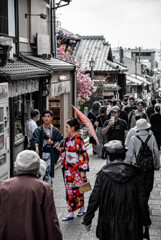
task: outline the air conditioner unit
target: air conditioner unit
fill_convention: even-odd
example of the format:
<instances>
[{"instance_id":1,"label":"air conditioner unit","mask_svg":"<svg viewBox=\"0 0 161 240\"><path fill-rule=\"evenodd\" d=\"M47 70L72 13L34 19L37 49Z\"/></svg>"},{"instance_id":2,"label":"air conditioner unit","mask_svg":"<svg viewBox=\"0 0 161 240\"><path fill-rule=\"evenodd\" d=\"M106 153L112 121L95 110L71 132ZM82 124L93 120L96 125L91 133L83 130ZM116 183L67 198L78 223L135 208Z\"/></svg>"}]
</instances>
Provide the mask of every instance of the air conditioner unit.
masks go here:
<instances>
[{"instance_id":1,"label":"air conditioner unit","mask_svg":"<svg viewBox=\"0 0 161 240\"><path fill-rule=\"evenodd\" d=\"M8 54L8 59L13 59L13 39L11 38L5 37L1 36L3 37L0 37L0 45L7 45L12 47Z\"/></svg>"}]
</instances>

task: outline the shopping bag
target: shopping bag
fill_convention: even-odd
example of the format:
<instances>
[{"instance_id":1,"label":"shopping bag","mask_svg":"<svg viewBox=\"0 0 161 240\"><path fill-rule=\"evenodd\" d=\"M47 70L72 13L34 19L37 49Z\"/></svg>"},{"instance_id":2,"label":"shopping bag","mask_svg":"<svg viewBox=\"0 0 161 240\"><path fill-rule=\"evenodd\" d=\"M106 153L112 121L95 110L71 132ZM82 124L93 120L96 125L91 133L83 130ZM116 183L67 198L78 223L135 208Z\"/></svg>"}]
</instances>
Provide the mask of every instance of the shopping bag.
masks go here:
<instances>
[{"instance_id":1,"label":"shopping bag","mask_svg":"<svg viewBox=\"0 0 161 240\"><path fill-rule=\"evenodd\" d=\"M91 185L89 181L85 182L85 183L80 185L79 188L80 193L82 194L91 190L92 190Z\"/></svg>"}]
</instances>

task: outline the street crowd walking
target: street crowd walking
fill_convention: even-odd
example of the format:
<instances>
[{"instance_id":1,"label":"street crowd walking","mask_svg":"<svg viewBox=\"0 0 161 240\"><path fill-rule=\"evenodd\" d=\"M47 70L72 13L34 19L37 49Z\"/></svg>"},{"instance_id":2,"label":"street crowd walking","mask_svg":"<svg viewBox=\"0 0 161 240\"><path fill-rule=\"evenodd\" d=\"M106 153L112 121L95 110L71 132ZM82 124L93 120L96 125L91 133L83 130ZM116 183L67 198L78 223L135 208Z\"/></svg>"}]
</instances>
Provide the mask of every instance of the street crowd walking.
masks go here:
<instances>
[{"instance_id":1,"label":"street crowd walking","mask_svg":"<svg viewBox=\"0 0 161 240\"><path fill-rule=\"evenodd\" d=\"M160 126L160 106L156 101L152 101L154 107L146 106L142 99L135 101L134 97L130 97L124 96L123 102L112 97L107 106L98 101L94 102L91 109L88 114L95 129L99 140L99 145L91 134L89 142L92 144L93 155L98 157L98 166L101 158L105 158L103 152L105 152L106 156L105 166L98 172L93 190L89 199L87 210L85 209L84 196L80 191L80 186L87 182L87 174L90 170L90 163L85 144L79 132L80 124L76 118L66 120L65 130L68 136L63 141L63 136L57 128L51 124L53 113L49 110L43 111L42 116L43 124L38 127L36 123L40 116L39 110L32 110L31 117L35 130L28 126L28 144L27 148L33 150L26 150L20 153L17 157L15 165L16 175L11 180L3 181L0 185L0 213L4 216L5 210L8 210L8 215L3 218L0 225L0 236L10 236L1 239L17 240L17 236L22 235L15 220L15 229L11 231L9 218L12 213L12 208L7 209L7 203L12 195L20 190L24 193L24 197L20 196L21 201L19 205L15 197L16 208L21 217L23 207L26 214L25 217L31 219L31 222L35 222L36 230L29 224L29 233L26 233L25 226L27 220L21 224L21 230L24 230L25 239L51 239L51 235L54 233L58 240L62 238L57 217L51 188L54 188L54 167L57 162L59 157L61 158L62 176L64 182L66 194L66 201L68 213L62 220L71 222L75 220L74 212L78 210L77 217L83 217L83 224L86 230L90 232L93 217L97 209L99 209L96 237L102 240L141 240L146 237L144 233L148 234L151 223L148 202L153 187L155 170L160 170L160 139L158 133L161 131ZM43 224L48 224L48 220L52 222L49 226L49 230L44 230ZM40 226L43 238L39 238L37 230ZM45 204L43 214L39 208L42 205ZM43 188L40 191L40 197L37 193L39 188ZM14 222L14 213L11 218ZM35 212L36 218L33 214L33 208ZM12 231L14 237L11 239ZM40 199L44 196L44 200ZM5 197L7 200L5 204Z\"/></svg>"}]
</instances>

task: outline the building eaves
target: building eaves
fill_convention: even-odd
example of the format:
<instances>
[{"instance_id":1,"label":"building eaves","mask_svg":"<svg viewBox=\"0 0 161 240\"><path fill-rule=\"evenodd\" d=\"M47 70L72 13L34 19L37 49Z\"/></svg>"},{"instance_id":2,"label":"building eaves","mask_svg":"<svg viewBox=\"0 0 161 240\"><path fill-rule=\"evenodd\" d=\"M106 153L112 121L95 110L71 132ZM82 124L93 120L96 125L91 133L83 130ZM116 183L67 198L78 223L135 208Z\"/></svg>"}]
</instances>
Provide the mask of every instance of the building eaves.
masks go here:
<instances>
[{"instance_id":1,"label":"building eaves","mask_svg":"<svg viewBox=\"0 0 161 240\"><path fill-rule=\"evenodd\" d=\"M29 59L29 60L39 64L39 63L47 66L52 70L54 71L67 70L73 70L75 69L75 65L71 63L69 63L65 61L55 58L48 59L44 59L39 57L32 56L28 56L24 58L28 59Z\"/></svg>"},{"instance_id":2,"label":"building eaves","mask_svg":"<svg viewBox=\"0 0 161 240\"><path fill-rule=\"evenodd\" d=\"M49 76L49 72L48 71L23 62L21 61L16 61L12 62L7 62L7 63L4 67L0 67L0 80L2 75L2 79L4 82L4 78L6 81L21 80L34 78L47 77Z\"/></svg>"}]
</instances>

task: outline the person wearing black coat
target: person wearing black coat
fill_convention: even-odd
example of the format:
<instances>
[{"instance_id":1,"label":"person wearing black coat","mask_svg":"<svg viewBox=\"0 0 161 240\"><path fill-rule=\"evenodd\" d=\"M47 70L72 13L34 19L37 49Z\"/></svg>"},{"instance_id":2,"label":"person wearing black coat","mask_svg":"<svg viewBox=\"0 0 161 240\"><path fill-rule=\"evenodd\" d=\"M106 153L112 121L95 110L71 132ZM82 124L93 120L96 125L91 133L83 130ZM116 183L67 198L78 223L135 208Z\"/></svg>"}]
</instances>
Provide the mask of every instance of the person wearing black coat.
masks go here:
<instances>
[{"instance_id":1,"label":"person wearing black coat","mask_svg":"<svg viewBox=\"0 0 161 240\"><path fill-rule=\"evenodd\" d=\"M160 105L158 104L156 104L154 108L155 112L155 113L151 115L150 120L151 125L151 129L156 139L157 144L158 148L158 150L160 150L161 142L161 118L160 109Z\"/></svg>"},{"instance_id":2,"label":"person wearing black coat","mask_svg":"<svg viewBox=\"0 0 161 240\"><path fill-rule=\"evenodd\" d=\"M147 228L149 228L151 221L149 215L149 208L147 203L146 196L143 186L142 180L139 175L138 168L123 162L119 161L119 155L121 154L121 150L119 150L121 145L120 141L115 140L107 143L106 145L106 149L110 158L111 163L105 165L97 175L95 185L90 197L87 210L83 220L86 230L89 231L96 211L99 207L98 221L97 223L96 236L101 240L143 240L143 225ZM122 151L123 153L123 146Z\"/></svg>"}]
</instances>

